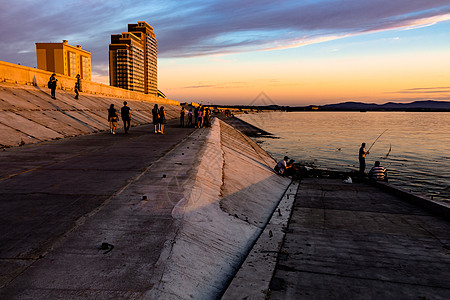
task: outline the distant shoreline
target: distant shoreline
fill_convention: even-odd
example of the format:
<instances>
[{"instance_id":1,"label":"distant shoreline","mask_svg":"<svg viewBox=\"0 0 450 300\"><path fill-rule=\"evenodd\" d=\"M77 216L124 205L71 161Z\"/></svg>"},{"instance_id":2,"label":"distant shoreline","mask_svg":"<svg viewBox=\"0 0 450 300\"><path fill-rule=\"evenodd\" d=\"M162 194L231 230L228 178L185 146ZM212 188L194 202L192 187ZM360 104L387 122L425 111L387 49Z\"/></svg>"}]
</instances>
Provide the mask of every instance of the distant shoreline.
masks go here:
<instances>
[{"instance_id":1,"label":"distant shoreline","mask_svg":"<svg viewBox=\"0 0 450 300\"><path fill-rule=\"evenodd\" d=\"M210 107L214 107L215 109L226 110L226 109L245 113L252 112L281 111L341 111L345 112L354 111L366 112L371 111L381 111L392 112L396 111L403 112L450 112L450 101L440 101L429 100L425 101L418 101L407 103L396 103L390 102L383 104L379 104L355 102L347 102L335 104L322 105L294 106L266 105L209 105Z\"/></svg>"}]
</instances>

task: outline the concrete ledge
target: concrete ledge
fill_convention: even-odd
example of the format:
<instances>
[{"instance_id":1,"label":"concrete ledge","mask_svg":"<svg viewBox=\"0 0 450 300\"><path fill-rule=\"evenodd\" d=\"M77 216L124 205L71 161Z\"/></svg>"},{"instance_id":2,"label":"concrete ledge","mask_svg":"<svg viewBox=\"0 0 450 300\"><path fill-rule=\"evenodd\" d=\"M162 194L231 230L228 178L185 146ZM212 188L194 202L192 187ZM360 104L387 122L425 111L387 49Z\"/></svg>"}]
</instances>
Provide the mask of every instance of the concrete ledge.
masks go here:
<instances>
[{"instance_id":1,"label":"concrete ledge","mask_svg":"<svg viewBox=\"0 0 450 300\"><path fill-rule=\"evenodd\" d=\"M47 87L48 80L52 73L47 71L0 61L0 82L4 82L42 87ZM103 95L112 97L145 101L163 104L180 105L179 101L172 100L168 99L160 98L155 95L146 94L127 90L91 81L81 80L82 84L82 92L86 93ZM58 84L57 90L58 89L69 91L73 91L74 89L76 78L57 74Z\"/></svg>"},{"instance_id":2,"label":"concrete ledge","mask_svg":"<svg viewBox=\"0 0 450 300\"><path fill-rule=\"evenodd\" d=\"M445 203L432 200L422 196L413 194L399 187L390 185L390 184L383 182L370 182L374 185L382 190L399 197L401 199L408 202L421 207L431 212L436 215L438 215L446 219L446 220L450 220L450 205Z\"/></svg>"}]
</instances>

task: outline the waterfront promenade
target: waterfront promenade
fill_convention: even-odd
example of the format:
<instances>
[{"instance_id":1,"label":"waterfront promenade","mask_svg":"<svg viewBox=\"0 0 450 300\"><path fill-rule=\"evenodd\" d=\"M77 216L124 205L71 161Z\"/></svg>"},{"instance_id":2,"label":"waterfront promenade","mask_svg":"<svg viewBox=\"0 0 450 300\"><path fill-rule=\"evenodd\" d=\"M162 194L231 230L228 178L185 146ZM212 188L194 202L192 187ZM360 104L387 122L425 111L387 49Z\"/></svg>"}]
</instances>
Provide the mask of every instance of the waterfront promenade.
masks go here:
<instances>
[{"instance_id":1,"label":"waterfront promenade","mask_svg":"<svg viewBox=\"0 0 450 300\"><path fill-rule=\"evenodd\" d=\"M449 221L366 183L344 184L341 179L307 178L301 181L292 204L292 214L289 220L280 220L290 212L282 207L279 214L276 211L274 224L279 224L283 228L275 229L269 224L268 229L264 231L256 245L222 299L450 299L450 225Z\"/></svg>"}]
</instances>

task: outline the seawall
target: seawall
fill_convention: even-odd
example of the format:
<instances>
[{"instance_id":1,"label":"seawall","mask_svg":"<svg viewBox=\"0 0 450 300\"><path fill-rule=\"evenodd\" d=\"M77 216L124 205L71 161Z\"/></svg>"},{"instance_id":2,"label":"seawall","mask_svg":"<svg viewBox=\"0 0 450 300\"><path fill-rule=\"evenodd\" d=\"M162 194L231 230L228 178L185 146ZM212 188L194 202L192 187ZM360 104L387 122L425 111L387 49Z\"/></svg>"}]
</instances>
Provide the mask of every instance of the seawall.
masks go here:
<instances>
[{"instance_id":1,"label":"seawall","mask_svg":"<svg viewBox=\"0 0 450 300\"><path fill-rule=\"evenodd\" d=\"M52 72L42 70L1 61L0 62L0 82L3 82L33 86L47 90L47 84ZM91 81L81 80L82 92L97 95L95 94L111 97L137 100L155 103L175 105L180 105L180 102L175 100L159 98L155 95L146 94L127 90ZM76 79L72 77L56 74L58 81L57 89L67 91L73 91L74 89Z\"/></svg>"},{"instance_id":2,"label":"seawall","mask_svg":"<svg viewBox=\"0 0 450 300\"><path fill-rule=\"evenodd\" d=\"M123 101L127 101L132 110L133 119L132 126L151 123L152 119L151 110L154 104L165 106L168 119L178 117L180 101L160 98L154 95L145 94L118 88L90 81L82 80L82 91L78 100L74 99L75 78L57 74L58 83L56 93L56 100L50 99L50 91L47 87L48 80L52 73L47 71L37 69L0 61L0 147L10 147L85 134L92 133L109 129L106 111L112 103L118 110L122 105ZM119 123L119 128L123 124Z\"/></svg>"}]
</instances>

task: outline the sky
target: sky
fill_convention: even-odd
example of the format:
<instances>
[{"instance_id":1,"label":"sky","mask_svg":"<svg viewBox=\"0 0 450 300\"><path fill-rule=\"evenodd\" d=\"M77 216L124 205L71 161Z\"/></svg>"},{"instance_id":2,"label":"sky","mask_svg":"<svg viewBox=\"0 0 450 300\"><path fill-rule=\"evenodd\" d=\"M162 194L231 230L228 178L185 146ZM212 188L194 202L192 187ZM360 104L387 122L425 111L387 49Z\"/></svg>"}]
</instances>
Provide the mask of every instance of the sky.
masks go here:
<instances>
[{"instance_id":1,"label":"sky","mask_svg":"<svg viewBox=\"0 0 450 300\"><path fill-rule=\"evenodd\" d=\"M0 0L0 60L36 68L35 42L60 42L65 39L72 45L80 45L92 55L92 81L109 84L108 48L111 35L127 31L127 24L145 21L153 27L158 41L158 87L168 98L184 102L197 102L206 104L279 105L301 106L329 104L350 101L371 103L406 102L421 100L450 101L450 0L304 0L300 1L248 0L207 1L191 0L178 1L166 0L103 1L91 0L18 0L12 1Z\"/></svg>"}]
</instances>

